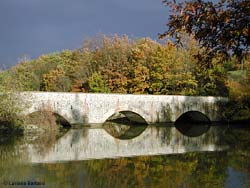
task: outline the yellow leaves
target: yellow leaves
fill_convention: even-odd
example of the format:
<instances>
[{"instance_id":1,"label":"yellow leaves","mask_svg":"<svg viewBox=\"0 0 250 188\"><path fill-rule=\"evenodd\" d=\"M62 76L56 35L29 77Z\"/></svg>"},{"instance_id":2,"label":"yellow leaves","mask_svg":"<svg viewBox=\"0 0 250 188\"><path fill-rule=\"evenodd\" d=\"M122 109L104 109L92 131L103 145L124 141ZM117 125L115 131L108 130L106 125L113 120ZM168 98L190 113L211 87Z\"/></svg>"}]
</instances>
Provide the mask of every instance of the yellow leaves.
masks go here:
<instances>
[{"instance_id":1,"label":"yellow leaves","mask_svg":"<svg viewBox=\"0 0 250 188\"><path fill-rule=\"evenodd\" d=\"M57 87L62 84L62 85L65 84L66 87L66 83L61 83L59 85L58 81L65 76L65 72L62 68L58 68L54 70L52 70L48 73L43 75L43 86L44 91L59 91L60 87Z\"/></svg>"},{"instance_id":2,"label":"yellow leaves","mask_svg":"<svg viewBox=\"0 0 250 188\"><path fill-rule=\"evenodd\" d=\"M142 82L147 80L149 77L149 69L147 67L143 66L139 66L135 67L134 71L135 79L138 80L142 81Z\"/></svg>"},{"instance_id":3,"label":"yellow leaves","mask_svg":"<svg viewBox=\"0 0 250 188\"><path fill-rule=\"evenodd\" d=\"M148 82L149 76L149 69L146 67L140 64L137 64L133 71L133 77L130 78L129 83L130 86L129 91L131 93L141 94L145 92L145 89L149 86L147 82Z\"/></svg>"},{"instance_id":4,"label":"yellow leaves","mask_svg":"<svg viewBox=\"0 0 250 188\"><path fill-rule=\"evenodd\" d=\"M92 46L84 46L84 49L73 51L66 50L58 53L41 56L32 63L19 64L19 68L14 70L16 76L20 74L23 76L17 77L18 81L27 79L32 84L35 79L34 75L38 75L37 87L45 91L71 91L98 92L133 93L168 94L186 94L192 92L196 89L195 80L193 73L194 62L192 56L197 48L192 42L188 43L189 40L183 37L187 41L183 49L178 48L169 40L164 44L160 44L155 41L148 38L139 39L135 41L130 41L127 36L119 37L116 35L112 37L103 37L102 41ZM90 41L91 45L97 41ZM17 81L13 81L14 86ZM92 81L91 85L88 81Z\"/></svg>"},{"instance_id":5,"label":"yellow leaves","mask_svg":"<svg viewBox=\"0 0 250 188\"><path fill-rule=\"evenodd\" d=\"M134 48L130 51L132 51L132 56L134 61L136 61L141 60L145 58L144 53L143 51L138 48Z\"/></svg>"},{"instance_id":6,"label":"yellow leaves","mask_svg":"<svg viewBox=\"0 0 250 188\"><path fill-rule=\"evenodd\" d=\"M191 61L192 56L190 56L188 50L180 50L175 47L171 42L168 42L167 45L162 46L157 48L157 49L150 59L152 63L152 66L150 70L150 79L149 85L150 91L157 94L161 93L162 94L181 94L188 95L196 93L197 86L197 82L192 72L194 65L192 59Z\"/></svg>"},{"instance_id":7,"label":"yellow leaves","mask_svg":"<svg viewBox=\"0 0 250 188\"><path fill-rule=\"evenodd\" d=\"M235 98L233 99L239 100L244 97L247 96L249 96L250 92L249 82L249 80L247 84L247 80L243 81L245 83L242 83L238 81L228 80L227 83L227 87L229 88L230 92L230 97Z\"/></svg>"}]
</instances>

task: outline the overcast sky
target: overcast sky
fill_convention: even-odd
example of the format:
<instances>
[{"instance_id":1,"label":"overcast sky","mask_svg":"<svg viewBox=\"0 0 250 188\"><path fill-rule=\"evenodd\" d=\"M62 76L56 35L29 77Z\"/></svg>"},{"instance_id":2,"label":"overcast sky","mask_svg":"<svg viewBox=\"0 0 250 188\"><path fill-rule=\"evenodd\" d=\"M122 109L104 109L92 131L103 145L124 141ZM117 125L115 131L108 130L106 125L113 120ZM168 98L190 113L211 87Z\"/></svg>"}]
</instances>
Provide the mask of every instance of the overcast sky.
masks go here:
<instances>
[{"instance_id":1,"label":"overcast sky","mask_svg":"<svg viewBox=\"0 0 250 188\"><path fill-rule=\"evenodd\" d=\"M64 49L73 49L81 47L84 38L88 38L103 34L126 34L133 38L144 37L150 37L157 40L157 34L164 31L167 20L168 12L166 7L162 4L162 0L72 0L0 0L0 68L4 66L8 67L17 63L19 58L26 56L32 59L37 57L43 54L60 51Z\"/></svg>"}]
</instances>

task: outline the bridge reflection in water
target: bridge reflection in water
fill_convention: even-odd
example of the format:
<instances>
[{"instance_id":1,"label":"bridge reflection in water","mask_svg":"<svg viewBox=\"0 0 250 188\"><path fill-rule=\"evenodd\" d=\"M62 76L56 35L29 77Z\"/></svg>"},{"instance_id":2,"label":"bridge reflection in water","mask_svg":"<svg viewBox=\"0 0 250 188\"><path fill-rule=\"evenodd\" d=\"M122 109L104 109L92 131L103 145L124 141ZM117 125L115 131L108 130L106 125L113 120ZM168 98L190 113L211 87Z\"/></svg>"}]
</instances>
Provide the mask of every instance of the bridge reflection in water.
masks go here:
<instances>
[{"instance_id":1,"label":"bridge reflection in water","mask_svg":"<svg viewBox=\"0 0 250 188\"><path fill-rule=\"evenodd\" d=\"M140 126L136 127L136 133L134 139L132 133L134 128L126 128L121 129L122 134L118 132L118 127L115 133L116 138L110 134L115 131L107 128L112 126L103 126L105 127L95 128L71 129L63 136L56 141L52 146L42 153L33 145L29 145L27 152L28 156L28 162L39 163L61 161L72 161L79 160L100 159L106 158L129 157L134 156L176 154L188 152L201 151L215 151L227 149L227 147L221 139L219 131L222 131L216 127L212 127L203 135L196 137L189 137L184 135L174 127ZM129 133L127 138L126 133Z\"/></svg>"}]
</instances>

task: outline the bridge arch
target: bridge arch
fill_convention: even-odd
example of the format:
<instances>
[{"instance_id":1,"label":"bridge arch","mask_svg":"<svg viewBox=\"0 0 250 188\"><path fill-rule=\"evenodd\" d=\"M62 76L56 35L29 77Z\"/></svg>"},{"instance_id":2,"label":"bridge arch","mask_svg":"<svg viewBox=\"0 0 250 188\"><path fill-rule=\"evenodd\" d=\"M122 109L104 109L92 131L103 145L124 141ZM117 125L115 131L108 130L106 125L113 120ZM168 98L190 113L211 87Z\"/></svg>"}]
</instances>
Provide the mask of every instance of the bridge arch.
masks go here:
<instances>
[{"instance_id":1,"label":"bridge arch","mask_svg":"<svg viewBox=\"0 0 250 188\"><path fill-rule=\"evenodd\" d=\"M195 124L204 123L209 123L210 125L211 121L210 118L207 116L209 115L207 115L202 112L195 110L189 110L191 111L187 111L183 113L176 119L175 124L186 123L197 123Z\"/></svg>"},{"instance_id":2,"label":"bridge arch","mask_svg":"<svg viewBox=\"0 0 250 188\"><path fill-rule=\"evenodd\" d=\"M184 135L190 137L197 137L202 135L208 131L210 127L211 123L211 120L203 113L199 111L188 111L184 113L175 121L175 126L179 132L180 132Z\"/></svg>"},{"instance_id":3,"label":"bridge arch","mask_svg":"<svg viewBox=\"0 0 250 188\"><path fill-rule=\"evenodd\" d=\"M114 113L108 118L106 120L103 124L103 127L107 133L116 138L122 140L134 139L135 138L142 134L145 130L147 128L148 124L144 118L139 114L135 112L127 110L120 110L122 111L117 111Z\"/></svg>"},{"instance_id":4,"label":"bridge arch","mask_svg":"<svg viewBox=\"0 0 250 188\"><path fill-rule=\"evenodd\" d=\"M117 110L111 110L104 114L102 120L103 123L108 120L111 119L119 114L121 114L123 115L132 122L138 123L141 124L148 124L147 118L142 114L144 113L140 111L142 110L135 109L123 108L119 108L119 110L115 109Z\"/></svg>"},{"instance_id":5,"label":"bridge arch","mask_svg":"<svg viewBox=\"0 0 250 188\"><path fill-rule=\"evenodd\" d=\"M35 110L37 111L33 111L26 114L27 120L28 123L35 124L41 124L45 123L53 125L56 124L62 125L64 127L71 127L70 121L68 121L68 119L56 112L43 110Z\"/></svg>"}]
</instances>

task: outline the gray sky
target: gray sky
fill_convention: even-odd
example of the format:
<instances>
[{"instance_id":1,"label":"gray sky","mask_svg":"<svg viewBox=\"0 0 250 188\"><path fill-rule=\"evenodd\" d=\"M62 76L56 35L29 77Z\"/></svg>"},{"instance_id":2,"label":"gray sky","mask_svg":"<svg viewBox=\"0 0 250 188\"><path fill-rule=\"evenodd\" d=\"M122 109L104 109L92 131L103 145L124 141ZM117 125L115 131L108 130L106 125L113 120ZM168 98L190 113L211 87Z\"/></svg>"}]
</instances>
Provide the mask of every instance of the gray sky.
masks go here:
<instances>
[{"instance_id":1,"label":"gray sky","mask_svg":"<svg viewBox=\"0 0 250 188\"><path fill-rule=\"evenodd\" d=\"M60 51L63 49L73 49L81 47L84 38L88 38L103 34L126 34L133 38L142 37L150 37L157 40L157 34L164 31L166 29L165 25L167 21L168 12L166 7L162 4L161 0L72 0L0 0L0 67L13 65L17 63L19 58L26 56L32 59L37 57L42 54Z\"/></svg>"}]
</instances>

